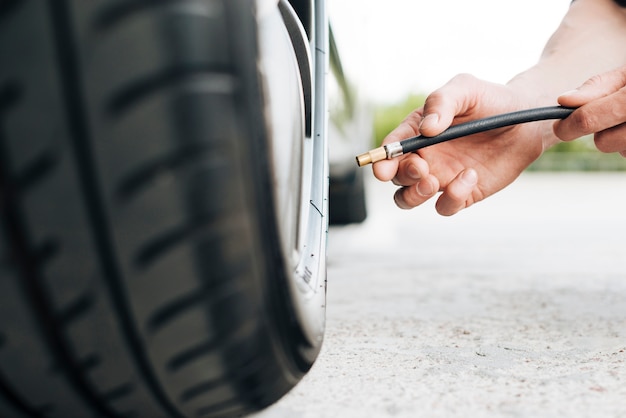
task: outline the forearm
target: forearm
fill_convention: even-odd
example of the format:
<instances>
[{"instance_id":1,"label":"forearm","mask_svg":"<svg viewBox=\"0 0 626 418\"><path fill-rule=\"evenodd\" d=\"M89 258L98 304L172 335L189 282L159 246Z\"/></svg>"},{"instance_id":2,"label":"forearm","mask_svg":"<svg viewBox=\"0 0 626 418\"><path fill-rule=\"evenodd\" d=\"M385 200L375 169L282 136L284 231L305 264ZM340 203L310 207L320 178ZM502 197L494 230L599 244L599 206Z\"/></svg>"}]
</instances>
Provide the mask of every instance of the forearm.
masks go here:
<instances>
[{"instance_id":1,"label":"forearm","mask_svg":"<svg viewBox=\"0 0 626 418\"><path fill-rule=\"evenodd\" d=\"M626 8L621 8L613 0L575 0L559 26L547 43L537 64L516 76L507 84L515 90L531 96L537 106L556 104L556 98L562 93L577 87L592 76L626 64ZM546 122L543 137L544 149L559 141L552 133L551 124Z\"/></svg>"},{"instance_id":2,"label":"forearm","mask_svg":"<svg viewBox=\"0 0 626 418\"><path fill-rule=\"evenodd\" d=\"M626 64L626 8L621 8L613 0L575 0L560 25L548 41L537 64L512 79L508 84L525 89L532 87L547 101L554 101L559 94L567 90L575 88L592 76Z\"/></svg>"}]
</instances>

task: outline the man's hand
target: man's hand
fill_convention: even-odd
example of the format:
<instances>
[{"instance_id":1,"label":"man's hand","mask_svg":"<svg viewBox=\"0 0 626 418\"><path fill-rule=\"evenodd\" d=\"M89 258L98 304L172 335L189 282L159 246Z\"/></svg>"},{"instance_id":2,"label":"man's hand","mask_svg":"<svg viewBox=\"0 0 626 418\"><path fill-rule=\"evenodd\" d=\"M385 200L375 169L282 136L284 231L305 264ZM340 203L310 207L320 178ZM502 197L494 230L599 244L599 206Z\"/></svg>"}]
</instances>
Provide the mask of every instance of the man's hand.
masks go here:
<instances>
[{"instance_id":1,"label":"man's hand","mask_svg":"<svg viewBox=\"0 0 626 418\"><path fill-rule=\"evenodd\" d=\"M533 161L543 152L543 123L503 128L431 146L393 160L384 160L374 164L374 174L380 181L392 181L400 187L394 197L397 206L404 209L416 207L441 192L436 204L436 210L444 216L452 215L493 194L511 183ZM469 75L459 75L428 97L423 107L414 111L392 132L384 140L384 144L398 141L420 134L431 136L439 134L451 125L499 114L533 107L533 103L522 94L507 86L486 82Z\"/></svg>"}]
</instances>

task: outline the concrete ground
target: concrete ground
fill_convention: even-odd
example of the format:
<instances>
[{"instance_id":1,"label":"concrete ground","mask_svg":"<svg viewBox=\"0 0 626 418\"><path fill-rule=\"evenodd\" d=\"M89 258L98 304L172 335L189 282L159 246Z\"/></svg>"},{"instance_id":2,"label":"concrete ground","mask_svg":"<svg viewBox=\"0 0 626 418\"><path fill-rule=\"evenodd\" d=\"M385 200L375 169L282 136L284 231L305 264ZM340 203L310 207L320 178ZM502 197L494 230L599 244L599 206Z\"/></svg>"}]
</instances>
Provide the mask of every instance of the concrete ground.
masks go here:
<instances>
[{"instance_id":1,"label":"concrete ground","mask_svg":"<svg viewBox=\"0 0 626 418\"><path fill-rule=\"evenodd\" d=\"M293 391L257 418L318 417L413 417L420 416L611 417L626 416L626 174L546 174L526 173L511 187L452 218L437 216L431 203L408 212L396 209L392 201L393 185L368 181L369 217L365 224L331 229L329 238L327 332L322 353L311 371Z\"/></svg>"}]
</instances>

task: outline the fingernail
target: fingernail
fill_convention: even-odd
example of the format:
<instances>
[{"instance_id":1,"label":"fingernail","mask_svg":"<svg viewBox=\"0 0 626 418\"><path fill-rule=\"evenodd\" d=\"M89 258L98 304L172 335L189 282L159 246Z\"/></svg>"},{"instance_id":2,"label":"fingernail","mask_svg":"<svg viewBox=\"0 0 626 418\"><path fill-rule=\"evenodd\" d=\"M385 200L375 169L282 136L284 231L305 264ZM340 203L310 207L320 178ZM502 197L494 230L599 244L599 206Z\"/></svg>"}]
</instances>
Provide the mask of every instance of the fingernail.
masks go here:
<instances>
[{"instance_id":1,"label":"fingernail","mask_svg":"<svg viewBox=\"0 0 626 418\"><path fill-rule=\"evenodd\" d=\"M402 191L402 189L398 189L394 194L393 198L395 203L397 207L404 210L409 209L409 207L405 204L404 200L401 195Z\"/></svg>"},{"instance_id":2,"label":"fingernail","mask_svg":"<svg viewBox=\"0 0 626 418\"><path fill-rule=\"evenodd\" d=\"M431 183L427 181L421 181L421 182L417 184L417 192L420 196L425 197L427 197L433 195L435 191L434 191Z\"/></svg>"},{"instance_id":3,"label":"fingernail","mask_svg":"<svg viewBox=\"0 0 626 418\"><path fill-rule=\"evenodd\" d=\"M465 185L470 186L474 186L477 182L477 172L473 169L468 169L461 175L460 179Z\"/></svg>"},{"instance_id":4,"label":"fingernail","mask_svg":"<svg viewBox=\"0 0 626 418\"><path fill-rule=\"evenodd\" d=\"M421 129L424 124L432 126L436 125L439 120L439 118L438 114L434 113L425 116L420 123L419 128Z\"/></svg>"}]
</instances>

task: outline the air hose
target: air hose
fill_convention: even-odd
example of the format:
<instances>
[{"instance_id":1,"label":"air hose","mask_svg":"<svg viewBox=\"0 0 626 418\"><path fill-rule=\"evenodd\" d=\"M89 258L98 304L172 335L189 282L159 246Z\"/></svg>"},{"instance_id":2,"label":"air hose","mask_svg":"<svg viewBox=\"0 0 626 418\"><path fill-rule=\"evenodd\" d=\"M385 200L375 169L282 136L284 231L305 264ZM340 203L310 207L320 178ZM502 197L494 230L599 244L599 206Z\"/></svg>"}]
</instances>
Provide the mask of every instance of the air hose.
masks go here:
<instances>
[{"instance_id":1,"label":"air hose","mask_svg":"<svg viewBox=\"0 0 626 418\"><path fill-rule=\"evenodd\" d=\"M493 116L463 123L450 127L438 135L430 137L421 135L406 139L402 141L391 143L369 151L356 157L357 163L360 167L386 159L391 159L410 152L414 152L422 148L458 138L512 125L550 119L564 119L576 109L559 106L551 106L517 111Z\"/></svg>"}]
</instances>

